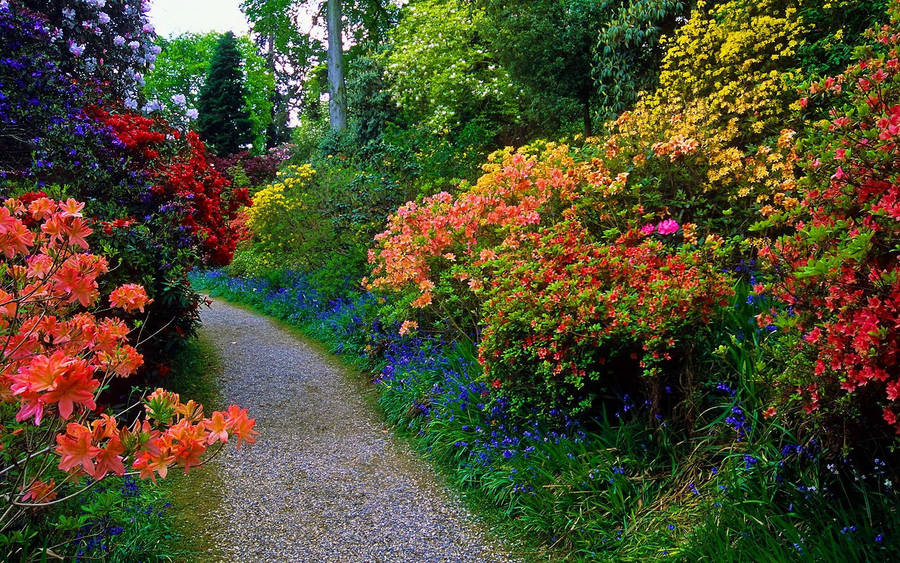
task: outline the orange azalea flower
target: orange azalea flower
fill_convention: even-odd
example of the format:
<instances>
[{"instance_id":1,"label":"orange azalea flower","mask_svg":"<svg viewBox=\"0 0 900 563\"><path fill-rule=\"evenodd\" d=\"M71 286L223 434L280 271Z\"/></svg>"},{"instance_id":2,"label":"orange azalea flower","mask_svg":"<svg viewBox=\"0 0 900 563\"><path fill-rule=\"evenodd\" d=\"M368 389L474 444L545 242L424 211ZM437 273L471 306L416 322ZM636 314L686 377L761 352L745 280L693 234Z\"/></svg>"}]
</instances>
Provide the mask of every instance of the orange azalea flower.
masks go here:
<instances>
[{"instance_id":1,"label":"orange azalea flower","mask_svg":"<svg viewBox=\"0 0 900 563\"><path fill-rule=\"evenodd\" d=\"M109 472L119 476L124 475L125 470L121 454L126 451L118 437L113 437L107 443L105 448L99 450L96 460L95 470L90 475L96 480L100 480Z\"/></svg>"},{"instance_id":2,"label":"orange azalea flower","mask_svg":"<svg viewBox=\"0 0 900 563\"><path fill-rule=\"evenodd\" d=\"M5 207L0 207L0 235L6 234L22 221L14 216L8 208L4 206Z\"/></svg>"},{"instance_id":3,"label":"orange azalea flower","mask_svg":"<svg viewBox=\"0 0 900 563\"><path fill-rule=\"evenodd\" d=\"M47 404L58 403L59 414L63 419L67 419L71 416L75 404L81 404L86 408L92 410L96 407L94 400L94 392L101 383L92 377L92 371L84 360L79 359L71 362L63 375L57 377L53 390L41 397Z\"/></svg>"},{"instance_id":4,"label":"orange azalea flower","mask_svg":"<svg viewBox=\"0 0 900 563\"><path fill-rule=\"evenodd\" d=\"M405 320L401 325L399 331L399 335L402 336L408 334L412 331L416 330L418 327L418 323L415 321Z\"/></svg>"},{"instance_id":5,"label":"orange azalea flower","mask_svg":"<svg viewBox=\"0 0 900 563\"><path fill-rule=\"evenodd\" d=\"M61 351L57 350L50 356L40 355L33 357L29 363L21 368L17 374L11 376L12 383L9 388L14 395L21 395L25 393L36 393L54 389L57 378L63 375L67 370L72 358Z\"/></svg>"},{"instance_id":6,"label":"orange azalea flower","mask_svg":"<svg viewBox=\"0 0 900 563\"><path fill-rule=\"evenodd\" d=\"M43 197L35 200L29 205L28 210L34 220L41 221L51 216L55 209L54 202L48 198Z\"/></svg>"},{"instance_id":7,"label":"orange azalea flower","mask_svg":"<svg viewBox=\"0 0 900 563\"><path fill-rule=\"evenodd\" d=\"M134 348L128 345L122 345L110 354L103 352L99 352L96 357L100 367L105 370L121 377L126 377L135 373L139 367L143 364L143 358Z\"/></svg>"},{"instance_id":8,"label":"orange azalea flower","mask_svg":"<svg viewBox=\"0 0 900 563\"><path fill-rule=\"evenodd\" d=\"M200 456L207 450L206 446L199 440L192 439L180 443L174 448L175 454L175 461L185 468L185 472L189 472L190 466L197 466L201 464Z\"/></svg>"},{"instance_id":9,"label":"orange azalea flower","mask_svg":"<svg viewBox=\"0 0 900 563\"><path fill-rule=\"evenodd\" d=\"M67 265L61 269L61 271L54 276L55 290L68 295L68 303L73 303L77 301L83 306L88 307L98 295L96 281L90 278L86 277L79 271Z\"/></svg>"},{"instance_id":10,"label":"orange azalea flower","mask_svg":"<svg viewBox=\"0 0 900 563\"><path fill-rule=\"evenodd\" d=\"M77 218L62 226L63 231L67 237L69 245L73 246L78 246L85 250L89 248L89 246L85 239L89 235L94 231L88 227L84 220L80 218Z\"/></svg>"},{"instance_id":11,"label":"orange azalea flower","mask_svg":"<svg viewBox=\"0 0 900 563\"><path fill-rule=\"evenodd\" d=\"M0 249L7 258L13 258L17 253L24 254L28 252L28 248L34 244L34 234L19 220L15 218L15 222L7 228L5 233L0 233Z\"/></svg>"},{"instance_id":12,"label":"orange azalea flower","mask_svg":"<svg viewBox=\"0 0 900 563\"><path fill-rule=\"evenodd\" d=\"M148 299L147 293L142 286L135 284L125 284L115 289L110 295L110 304L114 307L120 308L128 312L132 312L136 310L144 313L144 307L153 301Z\"/></svg>"},{"instance_id":13,"label":"orange azalea flower","mask_svg":"<svg viewBox=\"0 0 900 563\"><path fill-rule=\"evenodd\" d=\"M140 478L145 479L150 478L155 484L156 480L156 474L163 478L167 476L168 467L174 462L174 457L167 454L163 455L162 453L155 455L145 452L134 461L133 468L138 469Z\"/></svg>"},{"instance_id":14,"label":"orange azalea flower","mask_svg":"<svg viewBox=\"0 0 900 563\"><path fill-rule=\"evenodd\" d=\"M217 441L222 443L226 443L228 439L227 425L223 412L215 411L211 419L204 422L204 426L210 432L207 438L207 442L210 446Z\"/></svg>"},{"instance_id":15,"label":"orange azalea flower","mask_svg":"<svg viewBox=\"0 0 900 563\"><path fill-rule=\"evenodd\" d=\"M49 482L44 482L40 480L36 479L26 491L22 498L22 502L47 503L57 498L56 484L54 479L51 478Z\"/></svg>"},{"instance_id":16,"label":"orange azalea flower","mask_svg":"<svg viewBox=\"0 0 900 563\"><path fill-rule=\"evenodd\" d=\"M176 412L184 417L184 419L193 423L200 422L203 418L203 406L197 403L193 400L189 400L188 402L179 404L176 408Z\"/></svg>"},{"instance_id":17,"label":"orange azalea flower","mask_svg":"<svg viewBox=\"0 0 900 563\"><path fill-rule=\"evenodd\" d=\"M100 351L111 353L126 339L128 332L128 327L119 319L105 319L103 322L96 326L97 330L94 340L94 349Z\"/></svg>"},{"instance_id":18,"label":"orange azalea flower","mask_svg":"<svg viewBox=\"0 0 900 563\"><path fill-rule=\"evenodd\" d=\"M82 217L82 211L85 205L85 204L77 201L71 198L70 198L65 202L61 202L59 205L62 217L74 217L78 218Z\"/></svg>"},{"instance_id":19,"label":"orange azalea flower","mask_svg":"<svg viewBox=\"0 0 900 563\"><path fill-rule=\"evenodd\" d=\"M61 457L59 469L69 472L74 468L81 467L89 474L93 474L95 470L94 460L101 451L92 444L92 432L86 427L77 423L68 423L65 434L58 434L56 438L57 446L56 451Z\"/></svg>"},{"instance_id":20,"label":"orange azalea flower","mask_svg":"<svg viewBox=\"0 0 900 563\"><path fill-rule=\"evenodd\" d=\"M250 443L255 443L255 436L259 433L252 429L255 425L255 419L249 419L247 415L248 413L247 409L241 409L236 405L232 405L228 407L226 422L228 427L237 438L237 448L240 449L242 441Z\"/></svg>"},{"instance_id":21,"label":"orange azalea flower","mask_svg":"<svg viewBox=\"0 0 900 563\"><path fill-rule=\"evenodd\" d=\"M118 436L118 425L114 417L107 414L102 414L99 419L95 420L91 423L92 431L92 437L94 442L98 442L105 439L110 439Z\"/></svg>"},{"instance_id":22,"label":"orange azalea flower","mask_svg":"<svg viewBox=\"0 0 900 563\"><path fill-rule=\"evenodd\" d=\"M432 294L430 291L426 291L411 303L411 306L417 308L423 308L427 306L432 303Z\"/></svg>"}]
</instances>

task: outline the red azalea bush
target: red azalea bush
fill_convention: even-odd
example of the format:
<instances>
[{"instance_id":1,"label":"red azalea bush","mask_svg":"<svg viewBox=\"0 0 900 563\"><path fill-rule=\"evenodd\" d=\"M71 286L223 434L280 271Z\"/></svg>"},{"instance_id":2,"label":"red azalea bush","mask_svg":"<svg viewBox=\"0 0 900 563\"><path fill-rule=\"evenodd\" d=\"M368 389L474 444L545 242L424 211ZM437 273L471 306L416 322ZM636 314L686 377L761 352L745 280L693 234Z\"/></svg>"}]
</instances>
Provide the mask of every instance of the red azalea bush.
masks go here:
<instances>
[{"instance_id":1,"label":"red azalea bush","mask_svg":"<svg viewBox=\"0 0 900 563\"><path fill-rule=\"evenodd\" d=\"M59 497L73 497L92 485L81 483L86 475L97 481L109 474L125 475L128 463L143 477L165 476L168 468L176 463L186 469L200 464L210 445L225 443L232 436L254 442L254 421L235 405L206 419L201 404L181 402L177 395L158 389L144 401L145 417L125 416L131 409L126 407L118 416L97 411L98 396L114 378L129 377L142 365L142 357L128 342L129 328L119 318L99 318L83 310L96 304L100 296L97 279L109 269L103 257L87 253L89 246L86 239L92 232L82 212L84 205L71 199L62 203L38 196L26 204L22 200L6 199L0 209L0 335L5 343L0 353L0 403L15 405L15 411L3 409L0 430L0 459L3 465L1 526L5 529L24 516L29 508L42 506ZM110 306L126 311L142 311L149 302L143 287L129 283L114 290L109 297Z\"/></svg>"},{"instance_id":2,"label":"red azalea bush","mask_svg":"<svg viewBox=\"0 0 900 563\"><path fill-rule=\"evenodd\" d=\"M89 113L94 119L111 128L128 153L137 160L134 166L145 174L153 184L149 191L157 200L178 206L180 225L185 227L188 234L197 238L207 261L214 265L225 265L230 262L237 242L228 225L238 209L251 204L247 188L230 189L230 182L207 162L204 144L192 130L182 136L179 131L158 120L127 112L111 112L97 107L89 108Z\"/></svg>"},{"instance_id":3,"label":"red azalea bush","mask_svg":"<svg viewBox=\"0 0 900 563\"><path fill-rule=\"evenodd\" d=\"M807 129L799 148L808 155L801 185L802 204L795 212L776 218L787 224L791 231L761 253L776 273L774 295L791 307L776 318L781 326L798 328L800 349L806 352L784 376L785 383L803 397L807 412L821 411L834 416L868 419L874 407L882 406L876 413L900 432L900 353L900 147L900 64L898 54L900 6L895 2L890 11L893 23L870 35L875 41L866 58L841 75L812 84L809 97L800 102L809 111L830 106L829 119Z\"/></svg>"},{"instance_id":4,"label":"red azalea bush","mask_svg":"<svg viewBox=\"0 0 900 563\"><path fill-rule=\"evenodd\" d=\"M497 249L498 257L487 265L494 277L482 292L484 328L479 350L486 376L509 396L524 397L548 409L565 407L574 412L591 404L591 389L614 377L633 385L639 373L652 379L650 397L657 404L659 381L667 366L681 367L678 361L694 330L687 332L688 327L702 327L727 303L732 291L731 281L717 270L719 241L711 236L703 246L685 245L675 248L663 242L674 233L674 221L660 223L660 236L632 229L610 242L593 241L589 232L575 220L567 220L509 242ZM572 397L580 397L578 404L572 404Z\"/></svg>"}]
</instances>

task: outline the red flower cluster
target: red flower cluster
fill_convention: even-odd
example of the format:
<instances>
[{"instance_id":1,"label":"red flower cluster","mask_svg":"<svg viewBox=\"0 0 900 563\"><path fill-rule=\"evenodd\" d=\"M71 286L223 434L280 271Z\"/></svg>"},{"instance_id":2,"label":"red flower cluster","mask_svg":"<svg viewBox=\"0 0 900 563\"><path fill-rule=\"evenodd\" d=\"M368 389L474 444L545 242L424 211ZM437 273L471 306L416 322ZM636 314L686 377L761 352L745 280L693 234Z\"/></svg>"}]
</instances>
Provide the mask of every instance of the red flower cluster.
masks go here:
<instances>
[{"instance_id":1,"label":"red flower cluster","mask_svg":"<svg viewBox=\"0 0 900 563\"><path fill-rule=\"evenodd\" d=\"M155 124L154 119L131 113L110 113L95 106L87 109L88 115L112 128L118 138L130 152L141 155L147 159L155 159L160 157L157 147L166 140L166 133L152 130ZM179 135L176 130L174 135Z\"/></svg>"},{"instance_id":2,"label":"red flower cluster","mask_svg":"<svg viewBox=\"0 0 900 563\"><path fill-rule=\"evenodd\" d=\"M898 6L891 9L895 20L874 37L881 53L850 68L843 75L811 85L811 97L803 99L802 107L824 101L838 106L830 111L831 121L827 126L807 132L804 146L809 149L807 176L801 181L803 203L789 219L794 231L760 254L788 272L775 288L776 296L791 306L796 318L782 314L781 323L789 325L797 324L804 334L801 341L814 358L814 372L796 382L810 412L839 398L838 387L849 393L877 385L887 402L883 418L900 432L896 417L900 390L900 188L900 65L898 61Z\"/></svg>"},{"instance_id":3,"label":"red flower cluster","mask_svg":"<svg viewBox=\"0 0 900 563\"><path fill-rule=\"evenodd\" d=\"M246 188L230 190L230 182L207 162L205 147L195 132L189 132L183 136L176 130L157 120L129 113L113 113L93 106L88 112L96 120L110 127L132 155L141 157L137 162L154 184L150 191L164 204L176 202L181 212L180 224L199 240L204 255L211 264L224 265L230 262L237 242L227 225L240 207L252 205Z\"/></svg>"},{"instance_id":4,"label":"red flower cluster","mask_svg":"<svg viewBox=\"0 0 900 563\"><path fill-rule=\"evenodd\" d=\"M560 222L538 233L527 234L513 244L498 248L498 258L486 265L495 276L483 292L487 299L483 308L484 326L479 355L489 381L497 377L531 396L554 391L561 380L579 389L587 380L603 378L603 364L618 357L620 372L629 363L647 376L659 375L662 364L671 358L686 328L702 326L727 302L733 288L727 276L718 271L712 242L698 248L685 247L674 253L659 241L632 229L610 244L591 242L591 235L575 220ZM522 366L527 366L532 378L522 377ZM551 406L559 406L563 398L555 397ZM534 388L543 378L545 389Z\"/></svg>"}]
</instances>

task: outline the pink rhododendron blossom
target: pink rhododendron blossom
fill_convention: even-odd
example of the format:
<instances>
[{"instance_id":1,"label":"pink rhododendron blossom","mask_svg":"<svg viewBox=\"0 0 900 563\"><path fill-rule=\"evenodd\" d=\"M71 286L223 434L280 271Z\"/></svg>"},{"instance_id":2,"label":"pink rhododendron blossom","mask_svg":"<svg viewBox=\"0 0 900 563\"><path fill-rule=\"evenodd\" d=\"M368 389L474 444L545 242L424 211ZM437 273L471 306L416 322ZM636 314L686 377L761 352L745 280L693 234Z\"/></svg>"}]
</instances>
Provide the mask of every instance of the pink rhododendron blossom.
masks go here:
<instances>
[{"instance_id":1,"label":"pink rhododendron blossom","mask_svg":"<svg viewBox=\"0 0 900 563\"><path fill-rule=\"evenodd\" d=\"M658 224L656 229L659 234L663 235L667 235L675 233L679 229L679 225L675 220L671 219L667 219L662 221Z\"/></svg>"}]
</instances>

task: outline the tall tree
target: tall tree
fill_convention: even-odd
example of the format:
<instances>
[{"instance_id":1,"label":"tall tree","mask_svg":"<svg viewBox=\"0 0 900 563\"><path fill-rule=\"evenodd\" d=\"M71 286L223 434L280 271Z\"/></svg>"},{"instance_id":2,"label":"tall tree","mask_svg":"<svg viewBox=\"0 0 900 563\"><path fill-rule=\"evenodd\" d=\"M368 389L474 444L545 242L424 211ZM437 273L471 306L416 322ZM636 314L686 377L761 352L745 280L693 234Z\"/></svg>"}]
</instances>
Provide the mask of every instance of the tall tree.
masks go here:
<instances>
[{"instance_id":1,"label":"tall tree","mask_svg":"<svg viewBox=\"0 0 900 563\"><path fill-rule=\"evenodd\" d=\"M217 153L223 155L235 153L243 146L251 142L251 120L245 105L246 97L241 59L234 34L229 32L222 36L217 44L210 63L209 71L198 100L198 129L203 140L214 147Z\"/></svg>"},{"instance_id":2,"label":"tall tree","mask_svg":"<svg viewBox=\"0 0 900 563\"><path fill-rule=\"evenodd\" d=\"M346 66L341 64L345 56L344 49L345 43L350 44L349 52L382 42L388 29L396 23L400 7L390 0L241 0L241 8L251 25L252 33L275 73L277 89L275 125L284 131L286 123L280 119L296 112L317 113L320 92L325 93L326 79L319 81L315 69L335 57L335 61L329 65L336 72L339 66L346 73ZM337 107L344 107L344 123L347 118L346 103L341 103L342 89L337 81L335 85ZM331 48L332 43L340 44Z\"/></svg>"},{"instance_id":3,"label":"tall tree","mask_svg":"<svg viewBox=\"0 0 900 563\"><path fill-rule=\"evenodd\" d=\"M309 29L303 30L304 24L309 18L304 0L242 0L241 7L251 26L251 33L275 78L276 89L272 98L273 106L273 122L267 134L267 145L273 146L289 139L288 121L291 115L309 109L304 107L306 86L306 80L311 69L325 57L325 52L319 39L313 37Z\"/></svg>"},{"instance_id":4,"label":"tall tree","mask_svg":"<svg viewBox=\"0 0 900 563\"><path fill-rule=\"evenodd\" d=\"M480 0L492 22L492 49L498 56L515 81L527 85L541 96L572 100L578 104L586 136L593 133L592 114L596 96L591 71L593 52L599 30L609 11L610 0Z\"/></svg>"},{"instance_id":5,"label":"tall tree","mask_svg":"<svg viewBox=\"0 0 900 563\"><path fill-rule=\"evenodd\" d=\"M331 131L338 132L345 130L347 119L347 110L342 32L342 16L340 0L327 0L327 12L326 16L327 24L328 43L327 60L329 91L329 112Z\"/></svg>"},{"instance_id":6,"label":"tall tree","mask_svg":"<svg viewBox=\"0 0 900 563\"><path fill-rule=\"evenodd\" d=\"M148 100L156 100L168 106L180 96L184 97L183 105L185 112L197 108L199 96L209 70L213 53L221 35L211 31L206 34L196 34L190 33L168 38L158 37L155 42L161 49L154 68L146 74L143 92ZM273 73L269 70L267 62L258 52L256 44L247 36L238 36L237 47L242 56L245 79L245 105L250 117L254 151L258 153L265 149L268 131L271 127L273 108L272 96L275 89Z\"/></svg>"}]
</instances>

